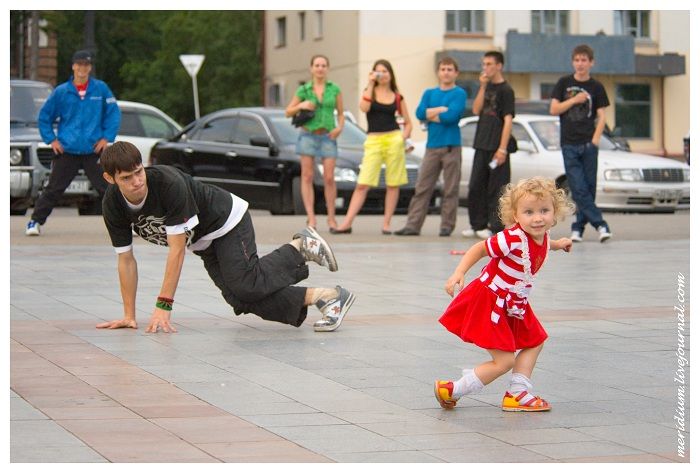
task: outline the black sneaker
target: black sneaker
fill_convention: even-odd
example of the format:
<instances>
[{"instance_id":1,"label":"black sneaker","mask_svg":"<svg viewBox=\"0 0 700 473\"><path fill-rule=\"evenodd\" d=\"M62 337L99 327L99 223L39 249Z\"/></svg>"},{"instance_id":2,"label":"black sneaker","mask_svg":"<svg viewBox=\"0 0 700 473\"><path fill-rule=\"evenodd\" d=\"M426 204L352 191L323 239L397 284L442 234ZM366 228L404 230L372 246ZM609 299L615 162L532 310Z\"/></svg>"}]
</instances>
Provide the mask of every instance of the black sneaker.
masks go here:
<instances>
[{"instance_id":1,"label":"black sneaker","mask_svg":"<svg viewBox=\"0 0 700 473\"><path fill-rule=\"evenodd\" d=\"M451 235L452 231L452 230L445 228L441 228L439 232L439 236L442 237L448 237Z\"/></svg>"},{"instance_id":2,"label":"black sneaker","mask_svg":"<svg viewBox=\"0 0 700 473\"><path fill-rule=\"evenodd\" d=\"M313 227L309 226L294 235L293 239L301 238L302 242L300 252L307 262L312 261L322 266L326 266L330 271L334 272L338 270L338 265L336 259L332 250L328 244L316 231Z\"/></svg>"},{"instance_id":3,"label":"black sneaker","mask_svg":"<svg viewBox=\"0 0 700 473\"><path fill-rule=\"evenodd\" d=\"M336 286L339 295L335 298L325 301L320 299L316 304L317 308L321 311L324 317L314 323L314 330L318 332L327 332L336 330L341 324L348 310L355 300L355 295L351 292L340 286Z\"/></svg>"}]
</instances>

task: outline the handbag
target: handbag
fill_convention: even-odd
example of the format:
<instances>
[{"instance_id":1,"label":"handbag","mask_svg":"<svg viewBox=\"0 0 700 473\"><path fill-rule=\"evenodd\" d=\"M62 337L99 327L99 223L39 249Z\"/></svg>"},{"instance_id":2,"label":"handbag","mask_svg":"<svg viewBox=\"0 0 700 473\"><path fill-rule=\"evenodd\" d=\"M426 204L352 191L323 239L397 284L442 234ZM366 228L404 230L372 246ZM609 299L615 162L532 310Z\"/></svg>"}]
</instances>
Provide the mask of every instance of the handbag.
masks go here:
<instances>
[{"instance_id":1,"label":"handbag","mask_svg":"<svg viewBox=\"0 0 700 473\"><path fill-rule=\"evenodd\" d=\"M315 114L315 110L307 110L303 109L293 116L291 121L293 126L298 127L302 126L314 118Z\"/></svg>"},{"instance_id":2,"label":"handbag","mask_svg":"<svg viewBox=\"0 0 700 473\"><path fill-rule=\"evenodd\" d=\"M315 110L308 110L302 109L293 116L291 120L292 125L299 128L314 118L315 114ZM309 83L304 84L304 88L309 94ZM316 98L314 96L313 101L318 105Z\"/></svg>"}]
</instances>

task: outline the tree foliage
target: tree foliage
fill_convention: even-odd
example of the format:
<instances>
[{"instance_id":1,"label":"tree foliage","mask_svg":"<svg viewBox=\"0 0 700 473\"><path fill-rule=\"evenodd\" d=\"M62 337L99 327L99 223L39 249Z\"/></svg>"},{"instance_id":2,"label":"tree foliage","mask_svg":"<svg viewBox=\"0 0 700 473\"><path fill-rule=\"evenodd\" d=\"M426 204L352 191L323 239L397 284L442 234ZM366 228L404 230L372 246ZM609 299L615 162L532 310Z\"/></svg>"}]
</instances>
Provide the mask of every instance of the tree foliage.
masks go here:
<instances>
[{"instance_id":1,"label":"tree foliage","mask_svg":"<svg viewBox=\"0 0 700 473\"><path fill-rule=\"evenodd\" d=\"M262 11L97 11L95 23L96 60L94 67L97 77L107 82L118 98L148 103L160 108L184 125L194 119L194 109L191 78L178 59L180 54L204 54L206 58L197 76L201 114L228 107L260 105L262 101L261 67ZM49 21L49 27L56 31L58 40L59 83L70 76L70 58L75 50L84 47L83 37L85 17L84 11L56 11L42 13Z\"/></svg>"}]
</instances>

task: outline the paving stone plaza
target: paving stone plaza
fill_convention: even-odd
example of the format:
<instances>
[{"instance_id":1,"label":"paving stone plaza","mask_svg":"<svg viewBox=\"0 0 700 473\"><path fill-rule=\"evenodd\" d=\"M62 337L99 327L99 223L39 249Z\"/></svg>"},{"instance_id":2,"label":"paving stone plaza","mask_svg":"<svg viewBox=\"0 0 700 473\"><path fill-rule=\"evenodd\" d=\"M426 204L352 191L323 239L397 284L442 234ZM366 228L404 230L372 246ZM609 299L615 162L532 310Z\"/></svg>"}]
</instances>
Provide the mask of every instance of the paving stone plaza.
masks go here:
<instances>
[{"instance_id":1,"label":"paving stone plaza","mask_svg":"<svg viewBox=\"0 0 700 473\"><path fill-rule=\"evenodd\" d=\"M333 333L314 333L311 324L321 316L314 307L300 329L264 321L252 315L235 316L208 277L198 257L187 254L173 314L178 334L145 334L150 309L161 285L167 250L138 241L135 251L139 265L138 330L95 330L96 323L122 317L115 255L109 244L100 217L78 217L69 209L58 209L38 239L23 237L24 218L10 218L9 284L10 310L10 462L243 462L398 462L422 463L443 462L687 462L690 455L689 366L684 366L685 383L677 382L679 335L678 315L679 275L685 277L684 292L690 289L689 213L668 216L610 215L615 238L602 246L591 233L569 254L553 252L536 280L531 303L550 336L532 378L537 392L554 406L549 413L507 413L499 409L507 378L498 379L479 394L462 398L455 410L441 410L433 395L433 380L459 377L462 369L486 360L486 352L449 334L437 321L450 300L441 287L460 259L449 250L466 248L475 240L437 237L437 217L429 216L421 237L380 236L380 216L359 217L353 235L333 236L319 228L334 248L341 269L336 274L314 265L307 286L343 284L358 296L342 327ZM253 214L261 253L269 252L303 226L302 217L272 217L263 212ZM657 235L637 234L648 218L659 219ZM687 297L683 336L689 360L690 303ZM679 388L685 386L684 429L678 425ZM567 235L567 222L554 228L553 237ZM679 437L685 442L685 457L679 457ZM468 273L474 278L486 260Z\"/></svg>"}]
</instances>

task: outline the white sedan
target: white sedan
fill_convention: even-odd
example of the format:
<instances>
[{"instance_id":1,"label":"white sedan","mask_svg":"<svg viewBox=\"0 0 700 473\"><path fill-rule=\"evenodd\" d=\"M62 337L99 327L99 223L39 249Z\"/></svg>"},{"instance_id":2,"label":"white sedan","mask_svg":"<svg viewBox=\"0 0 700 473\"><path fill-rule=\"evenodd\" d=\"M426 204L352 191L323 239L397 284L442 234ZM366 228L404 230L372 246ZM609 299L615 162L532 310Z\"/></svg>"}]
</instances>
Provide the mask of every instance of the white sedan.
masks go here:
<instances>
[{"instance_id":1,"label":"white sedan","mask_svg":"<svg viewBox=\"0 0 700 473\"><path fill-rule=\"evenodd\" d=\"M140 150L145 167L150 165L150 153L155 143L162 139L167 139L180 132L182 128L176 121L159 109L151 105L142 103L118 100L118 105L121 112L121 120L120 129L115 141L129 141Z\"/></svg>"},{"instance_id":2,"label":"white sedan","mask_svg":"<svg viewBox=\"0 0 700 473\"><path fill-rule=\"evenodd\" d=\"M690 165L675 160L621 150L604 135L601 139L599 152L596 203L602 210L669 212L682 209L688 209L690 205ZM518 151L511 155L511 181L516 182L521 179L540 175L554 179L559 187L568 188L559 141L559 118L553 116L524 114L514 117L512 134L518 142ZM459 196L461 201L466 201L474 151L472 147L478 117L467 117L460 121L462 140L462 160ZM416 143L415 155L424 156L425 142Z\"/></svg>"}]
</instances>

